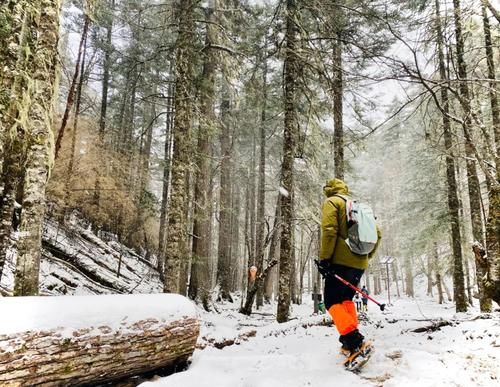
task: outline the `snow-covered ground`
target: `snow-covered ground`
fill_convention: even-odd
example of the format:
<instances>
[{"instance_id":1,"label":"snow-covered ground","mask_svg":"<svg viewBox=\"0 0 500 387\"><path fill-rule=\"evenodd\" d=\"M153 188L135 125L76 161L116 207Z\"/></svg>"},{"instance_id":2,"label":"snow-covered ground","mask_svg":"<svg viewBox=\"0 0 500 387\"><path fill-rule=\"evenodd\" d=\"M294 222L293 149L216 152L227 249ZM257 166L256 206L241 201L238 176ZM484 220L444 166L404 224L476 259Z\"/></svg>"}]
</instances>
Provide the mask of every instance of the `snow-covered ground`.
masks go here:
<instances>
[{"instance_id":1,"label":"snow-covered ground","mask_svg":"<svg viewBox=\"0 0 500 387\"><path fill-rule=\"evenodd\" d=\"M202 347L212 340L212 344L195 351L190 367L185 371L150 382L143 383L141 387L279 387L385 386L500 386L500 316L498 311L482 319L476 308L467 313L455 313L453 303L439 305L431 298L423 297L414 299L408 298L397 299L383 313L371 303L367 318L361 322L361 332L374 343L376 350L370 361L359 374L354 374L343 369L337 333L334 327L322 323L327 316L312 316L312 304L294 306L292 314L293 320L284 324L277 324L274 317L275 307L268 306L251 317L243 316L237 312L237 306L226 304L220 314L200 312L203 326L199 342ZM239 344L218 349L213 346L213 342L222 343L224 338L233 338L253 330L251 337L239 340ZM453 323L433 332L413 333L413 329L428 326L441 319Z\"/></svg>"},{"instance_id":2,"label":"snow-covered ground","mask_svg":"<svg viewBox=\"0 0 500 387\"><path fill-rule=\"evenodd\" d=\"M476 307L465 313L455 313L455 305L450 302L440 305L431 297L395 298L396 290L392 283L391 294L392 304L383 313L372 303L366 317L362 318L360 330L375 345L375 354L359 375L344 370L342 365L343 357L339 352L338 334L326 315L313 316L310 294L304 295L305 305L293 306L290 322L281 325L275 322L276 305L268 305L248 318L238 312L239 303L216 305L220 313L197 310L203 327L189 368L185 371L142 384L143 387L268 387L394 386L500 386L500 314L498 310L490 315L481 315ZM49 221L44 228L44 248L41 266L41 290L44 295L68 294L73 295L121 293L159 293L163 289L158 274L153 265L131 250L113 241L105 242L82 227L64 229ZM15 258L10 251L0 286L5 292L12 289ZM452 323L435 331L417 333L411 331L441 321ZM416 294L425 294L425 278L420 276L415 279ZM90 314L84 318L92 319L92 309L80 304L81 296L67 299ZM109 323L111 309L104 307L97 316ZM41 329L42 319L32 317L30 329ZM23 312L33 314L35 309L28 308ZM375 296L384 302L385 294ZM145 308L148 312L155 308Z\"/></svg>"}]
</instances>

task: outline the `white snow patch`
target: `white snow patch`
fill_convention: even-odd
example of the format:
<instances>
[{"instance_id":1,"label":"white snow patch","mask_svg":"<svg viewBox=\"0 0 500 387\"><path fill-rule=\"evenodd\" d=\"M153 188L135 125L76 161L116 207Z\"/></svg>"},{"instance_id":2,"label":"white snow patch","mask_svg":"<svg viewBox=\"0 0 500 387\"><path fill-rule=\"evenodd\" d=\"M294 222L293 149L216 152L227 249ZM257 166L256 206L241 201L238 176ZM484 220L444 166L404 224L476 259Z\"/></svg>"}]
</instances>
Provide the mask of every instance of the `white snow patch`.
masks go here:
<instances>
[{"instance_id":1,"label":"white snow patch","mask_svg":"<svg viewBox=\"0 0 500 387\"><path fill-rule=\"evenodd\" d=\"M281 185L279 188L279 191L282 196L289 197L289 191L283 187Z\"/></svg>"}]
</instances>

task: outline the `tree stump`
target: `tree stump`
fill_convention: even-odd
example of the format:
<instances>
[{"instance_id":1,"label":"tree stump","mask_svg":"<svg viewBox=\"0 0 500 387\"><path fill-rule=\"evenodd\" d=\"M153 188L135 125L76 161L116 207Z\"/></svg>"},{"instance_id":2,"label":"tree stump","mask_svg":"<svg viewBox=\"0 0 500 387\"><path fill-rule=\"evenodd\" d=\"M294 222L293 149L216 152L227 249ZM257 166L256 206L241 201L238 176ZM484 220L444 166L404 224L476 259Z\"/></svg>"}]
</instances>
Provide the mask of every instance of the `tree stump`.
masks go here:
<instances>
[{"instance_id":1,"label":"tree stump","mask_svg":"<svg viewBox=\"0 0 500 387\"><path fill-rule=\"evenodd\" d=\"M172 366L186 361L194 351L199 332L199 323L194 305L183 296L171 294L156 294L152 295L122 295L0 298L0 309L2 316L0 320L0 386L33 386L37 385L52 386L74 386L107 382Z\"/></svg>"}]
</instances>

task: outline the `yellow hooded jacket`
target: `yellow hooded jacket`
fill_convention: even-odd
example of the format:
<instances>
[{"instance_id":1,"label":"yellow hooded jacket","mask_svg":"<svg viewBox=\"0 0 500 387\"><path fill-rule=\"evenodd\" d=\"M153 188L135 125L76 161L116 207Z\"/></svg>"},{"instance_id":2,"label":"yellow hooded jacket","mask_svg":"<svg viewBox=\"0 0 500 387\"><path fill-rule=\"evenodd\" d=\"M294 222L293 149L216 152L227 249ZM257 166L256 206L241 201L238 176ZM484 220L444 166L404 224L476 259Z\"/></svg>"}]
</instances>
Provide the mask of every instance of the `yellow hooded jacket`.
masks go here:
<instances>
[{"instance_id":1,"label":"yellow hooded jacket","mask_svg":"<svg viewBox=\"0 0 500 387\"><path fill-rule=\"evenodd\" d=\"M369 259L374 255L380 243L381 235L380 229L377 227L378 240L374 250L366 256L362 256L352 253L345 241L348 235L346 208L346 204L343 198L334 195L341 194L339 195L350 196L348 186L340 179L329 180L323 189L327 197L322 206L321 239L321 244L319 256L320 260L331 259L332 263L365 270L368 266Z\"/></svg>"}]
</instances>

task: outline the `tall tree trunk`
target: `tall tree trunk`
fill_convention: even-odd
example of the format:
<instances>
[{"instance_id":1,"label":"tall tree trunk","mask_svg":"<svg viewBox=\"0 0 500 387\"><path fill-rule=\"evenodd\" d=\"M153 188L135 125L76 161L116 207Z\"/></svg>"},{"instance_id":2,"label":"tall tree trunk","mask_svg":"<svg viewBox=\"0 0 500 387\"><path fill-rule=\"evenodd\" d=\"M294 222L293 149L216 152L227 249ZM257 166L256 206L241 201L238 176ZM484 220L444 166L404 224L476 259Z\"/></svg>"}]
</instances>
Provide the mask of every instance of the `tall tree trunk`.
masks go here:
<instances>
[{"instance_id":1,"label":"tall tree trunk","mask_svg":"<svg viewBox=\"0 0 500 387\"><path fill-rule=\"evenodd\" d=\"M275 210L274 220L270 244L267 261L269 262L275 259L279 259L278 253L281 233L281 196L278 192ZM268 304L272 299L274 286L273 281L276 276L277 268L273 268L270 275L266 276L265 283L265 300Z\"/></svg>"},{"instance_id":2,"label":"tall tree trunk","mask_svg":"<svg viewBox=\"0 0 500 387\"><path fill-rule=\"evenodd\" d=\"M427 296L432 296L432 292L433 278L432 273L433 275L432 264L432 259L431 254L427 255L426 267L427 283Z\"/></svg>"},{"instance_id":3,"label":"tall tree trunk","mask_svg":"<svg viewBox=\"0 0 500 387\"><path fill-rule=\"evenodd\" d=\"M200 123L198 134L197 154L194 201L194 217L191 273L189 289L189 297L194 300L200 301L205 309L209 310L210 281L209 270L210 246L212 238L211 231L211 219L210 204L212 200L210 187L211 183L210 175L211 159L213 151L212 146L216 122L215 109L215 94L216 56L214 50L209 47L215 43L216 28L214 14L217 4L217 0L212 0L206 12L206 28L204 58L201 91Z\"/></svg>"},{"instance_id":4,"label":"tall tree trunk","mask_svg":"<svg viewBox=\"0 0 500 387\"><path fill-rule=\"evenodd\" d=\"M134 65L134 69L132 72L132 83L130 87L130 98L128 106L126 106L125 123L121 128L123 132L122 137L121 151L124 152L127 159L129 174L131 178L129 181L129 185L132 191L135 180L132 175L133 169L132 167L133 163L135 149L134 148L134 132L135 124L134 126L137 92L137 87L141 72L137 69L138 65Z\"/></svg>"},{"instance_id":5,"label":"tall tree trunk","mask_svg":"<svg viewBox=\"0 0 500 387\"><path fill-rule=\"evenodd\" d=\"M0 58L2 65L2 70L0 73L0 173L2 173L2 168L6 150L5 145L9 140L11 127L15 121L22 96L23 89L19 81L19 66L27 63L29 51L23 50L29 32L27 28L29 20L29 13L25 13L26 5L26 1L12 0L7 0L0 3L0 17L3 24L0 30ZM0 191L1 193L4 182L0 180Z\"/></svg>"},{"instance_id":6,"label":"tall tree trunk","mask_svg":"<svg viewBox=\"0 0 500 387\"><path fill-rule=\"evenodd\" d=\"M173 138L172 138L174 114L173 109L173 101L174 97L173 90L174 88L172 83L169 82L166 109L166 130L164 147L162 197L160 209L159 241L158 252L158 258L157 267L160 273L163 273L163 267L165 251L167 215L169 192L169 185L171 169L172 145Z\"/></svg>"},{"instance_id":7,"label":"tall tree trunk","mask_svg":"<svg viewBox=\"0 0 500 387\"><path fill-rule=\"evenodd\" d=\"M465 226L466 219L465 218L464 204L460 194L464 190L461 182L464 182L464 178L461 173L460 163L456 163L455 166L456 167L455 174L457 177L457 194L459 194L459 219L461 237L466 235ZM467 255L463 255L463 263L464 275L465 287L466 299L469 304L473 307L472 291L471 286L469 264L468 260ZM462 237L462 253L468 249L463 245L464 242Z\"/></svg>"},{"instance_id":8,"label":"tall tree trunk","mask_svg":"<svg viewBox=\"0 0 500 387\"><path fill-rule=\"evenodd\" d=\"M76 147L78 127L79 117L81 108L82 94L84 80L85 64L86 60L87 44L87 35L85 35L83 41L83 51L81 59L81 65L79 71L79 78L76 93L76 101L73 124L72 133L71 149L70 152L68 165L67 170L67 175L65 191L66 191L66 204L69 202L71 185L71 176L73 175L74 161L76 151Z\"/></svg>"},{"instance_id":9,"label":"tall tree trunk","mask_svg":"<svg viewBox=\"0 0 500 387\"><path fill-rule=\"evenodd\" d=\"M106 38L104 50L103 69L102 89L101 94L101 105L99 121L99 146L104 151L106 125L107 117L108 98L110 79L112 45L112 34L115 4L115 0L109 0L110 12L106 27ZM95 173L96 177L95 184L95 188L93 198L94 205L96 208L96 212L99 212L102 172L103 172L101 167L95 167Z\"/></svg>"},{"instance_id":10,"label":"tall tree trunk","mask_svg":"<svg viewBox=\"0 0 500 387\"><path fill-rule=\"evenodd\" d=\"M231 224L231 160L232 156L231 127L229 120L229 116L230 102L227 89L221 103L221 112L222 130L220 135L221 151L222 158L220 167L221 171L220 186L219 232L218 247L217 282L220 288L219 299L233 301L230 294L231 278L231 258L230 254L231 242L230 228Z\"/></svg>"},{"instance_id":11,"label":"tall tree trunk","mask_svg":"<svg viewBox=\"0 0 500 387\"><path fill-rule=\"evenodd\" d=\"M443 294L442 279L439 258L439 253L438 246L437 242L433 242L433 255L434 261L433 263L434 267L434 271L436 275L436 282L438 294L438 300L439 304L443 304Z\"/></svg>"},{"instance_id":12,"label":"tall tree trunk","mask_svg":"<svg viewBox=\"0 0 500 387\"><path fill-rule=\"evenodd\" d=\"M186 251L187 255L185 260L181 260L180 271L179 294L187 296L191 263L192 240L190 236L192 234L193 226L194 185L191 167L189 168L186 175L186 197L187 203L185 215L186 223ZM194 150L194 145L192 145L192 146Z\"/></svg>"},{"instance_id":13,"label":"tall tree trunk","mask_svg":"<svg viewBox=\"0 0 500 387\"><path fill-rule=\"evenodd\" d=\"M191 142L190 137L192 117L193 62L194 58L195 22L195 10L198 0L183 0L177 4L179 15L179 31L176 44L176 52L175 71L176 83L175 114L173 131L174 145L171 172L171 193L169 217L169 225L166 245L165 264L164 292L178 292L180 275L181 261L188 258L187 245L186 209L188 206L186 194L186 176L189 166L191 154L190 149Z\"/></svg>"},{"instance_id":14,"label":"tall tree trunk","mask_svg":"<svg viewBox=\"0 0 500 387\"><path fill-rule=\"evenodd\" d=\"M75 89L77 85L77 81L80 73L80 63L83 54L84 44L86 40L89 27L91 20L89 16L85 14L84 17L84 23L81 37L79 47L78 53L75 66L75 70L73 76L68 93L66 105L64 113L61 121L61 125L57 135L55 146L55 157L57 160L62 143L68 119L74 102L75 96Z\"/></svg>"},{"instance_id":15,"label":"tall tree trunk","mask_svg":"<svg viewBox=\"0 0 500 387\"><path fill-rule=\"evenodd\" d=\"M111 54L113 50L112 43L112 34L115 4L115 0L108 0L109 5L111 14L108 19L106 27L106 40L104 49L103 70L102 88L101 99L101 106L99 122L99 135L102 142L104 136L106 125L107 114L108 98L108 92L110 80L111 58Z\"/></svg>"},{"instance_id":16,"label":"tall tree trunk","mask_svg":"<svg viewBox=\"0 0 500 387\"><path fill-rule=\"evenodd\" d=\"M481 276L478 280L480 291L480 299L481 311L490 312L492 307L490 297L493 297L496 302L500 304L500 244L499 240L500 236L500 109L498 104L497 93L496 75L489 20L486 13L485 4L491 7L489 10L494 11L488 1L482 0L483 24L488 71L488 77L490 80L490 100L496 152L495 162L496 168L496 182L491 182L488 196L489 200L489 213L486 226L486 243L487 259L476 259L476 265ZM491 282L489 268L492 263L493 266L494 282ZM481 293L481 286L485 291Z\"/></svg>"},{"instance_id":17,"label":"tall tree trunk","mask_svg":"<svg viewBox=\"0 0 500 387\"><path fill-rule=\"evenodd\" d=\"M113 146L116 151L122 151L124 142L124 130L121 130L125 127L126 116L130 94L129 92L130 86L130 82L132 71L127 71L125 76L123 97L121 99L120 107L118 115L117 126L117 130L114 131L113 142Z\"/></svg>"},{"instance_id":18,"label":"tall tree trunk","mask_svg":"<svg viewBox=\"0 0 500 387\"><path fill-rule=\"evenodd\" d=\"M396 259L391 266L393 279L396 285L396 289L398 298L402 297L401 296L399 286L399 279L398 262ZM430 295L432 295L432 280L429 281L431 281L430 288ZM432 275L432 269L431 267L429 275Z\"/></svg>"},{"instance_id":19,"label":"tall tree trunk","mask_svg":"<svg viewBox=\"0 0 500 387\"><path fill-rule=\"evenodd\" d=\"M481 212L480 204L481 202L480 194L481 195L478 176L474 159L472 132L472 124L471 115L472 111L468 84L466 80L467 76L467 72L464 54L464 40L462 32L462 17L460 5L460 0L453 0L454 9L455 32L458 74L460 79L460 94L463 102L462 104L464 112L464 123L465 147L467 174L467 178L469 194L473 239L482 243L483 239Z\"/></svg>"},{"instance_id":20,"label":"tall tree trunk","mask_svg":"<svg viewBox=\"0 0 500 387\"><path fill-rule=\"evenodd\" d=\"M265 179L266 157L266 124L267 94L267 74L268 70L267 65L267 58L264 57L262 76L262 106L260 128L260 153L258 177L257 219L256 246L257 266L261 272L264 267L265 245L265 228L266 224L265 219ZM263 305L263 297L264 287L259 287L256 296L256 303L257 309ZM264 283L269 276L269 275L264 278ZM264 56L267 54L264 51Z\"/></svg>"},{"instance_id":21,"label":"tall tree trunk","mask_svg":"<svg viewBox=\"0 0 500 387\"><path fill-rule=\"evenodd\" d=\"M58 42L59 34L59 14L60 4L59 0L40 0L34 9L36 13L33 26L39 31L33 62L33 93L29 116L29 134L30 140L26 168L17 264L15 278L14 294L20 296L37 295L41 249L42 228L45 209L45 189L51 166L51 154L53 150L50 144L52 126L57 87Z\"/></svg>"},{"instance_id":22,"label":"tall tree trunk","mask_svg":"<svg viewBox=\"0 0 500 387\"><path fill-rule=\"evenodd\" d=\"M15 79L15 67L18 61L19 57L11 54L14 52L9 50L16 48L17 53L21 54L19 45L22 41L21 37L25 26L25 14L26 0L5 0L0 5L0 16L3 22L2 28L0 31L0 40L4 43L0 48L0 57L2 58L3 70L0 74L0 100L2 107L0 115L3 124L4 114L4 109L10 101L7 94L11 91L12 85Z\"/></svg>"},{"instance_id":23,"label":"tall tree trunk","mask_svg":"<svg viewBox=\"0 0 500 387\"><path fill-rule=\"evenodd\" d=\"M487 62L489 85L489 91L492 121L493 130L495 141L496 155L495 162L497 169L497 177L500 181L500 110L498 102L497 91L498 89L497 84L493 48L489 19L483 2L482 7L483 28L485 43L486 60Z\"/></svg>"},{"instance_id":24,"label":"tall tree trunk","mask_svg":"<svg viewBox=\"0 0 500 387\"><path fill-rule=\"evenodd\" d=\"M150 101L147 102L147 106L145 107L146 113L143 124L144 126L141 137L140 160L140 164L138 165L139 173L139 186L138 195L139 203L137 217L142 218L140 222L144 225L145 218L143 213L146 205L148 186L150 182L150 163L153 139L154 127L156 120L156 95L157 93L156 78L151 81L155 84L151 88L147 88L147 93L149 97Z\"/></svg>"},{"instance_id":25,"label":"tall tree trunk","mask_svg":"<svg viewBox=\"0 0 500 387\"><path fill-rule=\"evenodd\" d=\"M298 133L298 87L300 68L298 53L299 45L299 12L297 0L286 0L286 20L284 72L284 129L282 175L281 205L282 229L280 245L279 275L279 292L277 312L277 322L285 322L289 320L290 302L290 288L293 246L293 222L294 162Z\"/></svg>"},{"instance_id":26,"label":"tall tree trunk","mask_svg":"<svg viewBox=\"0 0 500 387\"><path fill-rule=\"evenodd\" d=\"M246 182L245 187L245 202L244 206L245 210L244 219L244 247L243 251L244 261L242 277L242 288L241 307L243 308L244 303L245 299L248 300L249 292L252 285L249 271L251 264L249 260L249 251L248 234L250 218L249 209L250 198L249 179L245 179ZM246 294L246 297L243 297L243 294ZM247 176L251 173L248 171Z\"/></svg>"},{"instance_id":27,"label":"tall tree trunk","mask_svg":"<svg viewBox=\"0 0 500 387\"><path fill-rule=\"evenodd\" d=\"M240 221L241 195L239 181L235 180L233 183L232 194L232 201L231 240L231 254L234 265L232 265L233 274L232 279L232 291L236 291L240 290L240 284L241 272L246 270L240 263L241 252L240 251Z\"/></svg>"},{"instance_id":28,"label":"tall tree trunk","mask_svg":"<svg viewBox=\"0 0 500 387\"><path fill-rule=\"evenodd\" d=\"M404 264L406 289L406 295L410 297L414 297L414 280L413 271L411 263L411 259L408 255L405 259Z\"/></svg>"},{"instance_id":29,"label":"tall tree trunk","mask_svg":"<svg viewBox=\"0 0 500 387\"><path fill-rule=\"evenodd\" d=\"M6 33L4 45L9 44L9 52L3 52L5 56L1 58L2 64L0 91L0 135L4 139L3 148L2 172L0 184L2 189L0 196L0 279L2 274L12 229L12 221L15 204L16 194L23 178L23 171L26 158L28 122L24 117L28 117L32 90L28 89L29 76L33 71L32 65L34 45L33 36L30 32L33 20L33 12L27 12L27 3L10 1L0 5L1 14L8 24L8 28L0 29ZM17 52L17 58L12 57L12 52Z\"/></svg>"},{"instance_id":30,"label":"tall tree trunk","mask_svg":"<svg viewBox=\"0 0 500 387\"><path fill-rule=\"evenodd\" d=\"M445 144L446 154L447 192L449 214L451 226L451 233L453 256L453 270L454 288L456 303L456 312L462 312L467 310L465 291L461 242L459 210L459 204L457 192L457 185L455 171L455 161L452 149L453 147L451 123L448 115L449 109L449 104L448 91L446 87L440 88L441 98L441 102L444 110L443 119L443 135ZM437 40L439 63L439 69L441 81L447 81L446 71L444 57L444 41L439 6L439 0L436 0L436 20Z\"/></svg>"},{"instance_id":31,"label":"tall tree trunk","mask_svg":"<svg viewBox=\"0 0 500 387\"><path fill-rule=\"evenodd\" d=\"M341 21L343 16L339 6L335 6L335 30L336 38L333 50L333 83L332 87L333 91L333 105L334 127L334 156L335 178L344 179L345 166L344 163L344 143L343 120L343 81L342 40L342 30Z\"/></svg>"},{"instance_id":32,"label":"tall tree trunk","mask_svg":"<svg viewBox=\"0 0 500 387\"><path fill-rule=\"evenodd\" d=\"M256 249L256 193L257 189L256 184L256 136L255 131L256 130L252 129L252 146L250 166L250 174L249 178L250 184L250 197L249 195L250 203L249 212L250 216L249 231L248 239L250 247L249 248L249 259L252 265L256 265L259 272L263 270L261 267L257 266L257 262Z\"/></svg>"}]
</instances>

